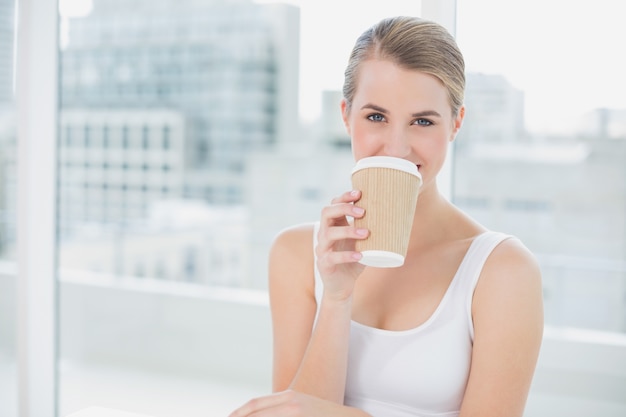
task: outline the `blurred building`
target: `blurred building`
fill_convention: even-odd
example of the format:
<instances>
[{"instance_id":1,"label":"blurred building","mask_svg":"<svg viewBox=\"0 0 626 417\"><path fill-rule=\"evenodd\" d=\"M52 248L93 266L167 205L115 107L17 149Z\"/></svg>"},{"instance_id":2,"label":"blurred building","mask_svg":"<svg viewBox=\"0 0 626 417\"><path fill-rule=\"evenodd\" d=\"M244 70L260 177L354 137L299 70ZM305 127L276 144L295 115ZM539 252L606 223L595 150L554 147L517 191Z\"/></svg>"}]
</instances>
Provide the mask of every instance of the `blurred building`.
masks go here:
<instances>
[{"instance_id":1,"label":"blurred building","mask_svg":"<svg viewBox=\"0 0 626 417\"><path fill-rule=\"evenodd\" d=\"M167 279L240 286L249 274L245 258L246 240L238 228L248 227L248 217L229 218L227 211L236 212L244 202L249 155L281 147L298 138L299 8L279 4L261 5L248 1L169 0L155 3L149 0L96 0L88 16L69 19L66 44L61 55L61 101L59 163L60 260L62 268L78 268L109 273L159 277ZM212 211L211 221L183 227L159 224L160 219L148 219L155 207L183 198L204 202L205 210ZM187 207L170 206L172 216L188 216ZM224 205L232 207L226 211L215 208ZM118 243L123 249L112 250Z\"/></svg>"},{"instance_id":2,"label":"blurred building","mask_svg":"<svg viewBox=\"0 0 626 417\"><path fill-rule=\"evenodd\" d=\"M598 108L584 116L579 130L583 136L594 139L626 139L626 109Z\"/></svg>"},{"instance_id":3,"label":"blurred building","mask_svg":"<svg viewBox=\"0 0 626 417\"><path fill-rule=\"evenodd\" d=\"M518 141L525 136L524 107L524 96L523 92L515 88L500 74L495 75L471 72L466 74L466 88L465 97L466 113L462 129L459 134L458 146L462 148L469 141L474 141L504 143L510 143Z\"/></svg>"},{"instance_id":4,"label":"blurred building","mask_svg":"<svg viewBox=\"0 0 626 417\"><path fill-rule=\"evenodd\" d=\"M13 61L13 53L14 47L13 43L14 37L14 0L0 0L0 114L7 107L9 103L13 101L13 74L14 70Z\"/></svg>"},{"instance_id":5,"label":"blurred building","mask_svg":"<svg viewBox=\"0 0 626 417\"><path fill-rule=\"evenodd\" d=\"M216 286L251 287L248 256L246 244L250 234L247 210L242 207L230 208L217 208L209 206L204 201L180 200L163 200L150 205L147 216L142 223L134 223L120 227L113 225L95 224L90 227L91 234L85 233L78 239L74 239L59 246L59 262L63 271L88 271L111 276L121 282L136 279L153 279Z\"/></svg>"},{"instance_id":6,"label":"blurred building","mask_svg":"<svg viewBox=\"0 0 626 417\"><path fill-rule=\"evenodd\" d=\"M186 128L184 115L175 110L160 109L65 110L60 115L59 190L61 236L65 239L78 237L81 229L73 230L77 225L96 224L117 224L121 226L141 222L146 216L151 205L162 199L178 198L183 194L185 166L184 151Z\"/></svg>"},{"instance_id":7,"label":"blurred building","mask_svg":"<svg viewBox=\"0 0 626 417\"><path fill-rule=\"evenodd\" d=\"M185 119L183 187L180 196L201 199L216 204L239 204L243 201L242 188L246 156L252 152L268 150L297 136L298 122L299 8L277 4L261 5L246 1L171 0L156 3L149 0L107 0L94 2L93 11L85 18L70 19L67 48L62 52L61 99L63 112L89 109L99 111L137 109L168 109L178 111Z\"/></svg>"},{"instance_id":8,"label":"blurred building","mask_svg":"<svg viewBox=\"0 0 626 417\"><path fill-rule=\"evenodd\" d=\"M314 222L319 220L322 208L329 204L332 199L351 189L350 173L354 162L350 149L325 146L304 147L298 153L293 150L252 155L250 160L249 189L247 195L250 212L250 226L254 233L249 236L249 249L253 284L257 288L267 288L267 269L269 252L272 241L282 229L297 224Z\"/></svg>"},{"instance_id":9,"label":"blurred building","mask_svg":"<svg viewBox=\"0 0 626 417\"><path fill-rule=\"evenodd\" d=\"M321 132L322 142L328 145L338 148L343 148L351 150L351 139L348 134L342 118L340 107L341 100L343 99L343 93L340 91L324 91L322 94L322 119L324 122L321 127Z\"/></svg>"}]
</instances>

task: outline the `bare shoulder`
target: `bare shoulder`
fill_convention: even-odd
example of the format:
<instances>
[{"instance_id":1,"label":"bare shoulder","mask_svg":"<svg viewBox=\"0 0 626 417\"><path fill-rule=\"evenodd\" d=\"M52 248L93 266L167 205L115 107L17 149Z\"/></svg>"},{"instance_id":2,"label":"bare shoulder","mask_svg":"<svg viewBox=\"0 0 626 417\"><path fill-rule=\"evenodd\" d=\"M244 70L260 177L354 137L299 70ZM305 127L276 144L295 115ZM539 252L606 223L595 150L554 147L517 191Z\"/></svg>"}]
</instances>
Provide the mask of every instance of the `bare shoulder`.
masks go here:
<instances>
[{"instance_id":1,"label":"bare shoulder","mask_svg":"<svg viewBox=\"0 0 626 417\"><path fill-rule=\"evenodd\" d=\"M495 248L485 264L481 281L485 278L489 281L501 281L501 284L517 285L532 284L537 284L541 279L540 269L537 261L535 257L530 251L519 239L513 237L504 240Z\"/></svg>"},{"instance_id":2,"label":"bare shoulder","mask_svg":"<svg viewBox=\"0 0 626 417\"><path fill-rule=\"evenodd\" d=\"M302 284L306 289L312 289L314 285L313 278L314 259L313 250L313 236L314 226L312 223L292 226L283 230L275 237L270 251L269 270L270 288L274 285L287 286L292 287L296 285L302 288Z\"/></svg>"},{"instance_id":3,"label":"bare shoulder","mask_svg":"<svg viewBox=\"0 0 626 417\"><path fill-rule=\"evenodd\" d=\"M538 322L543 320L541 272L536 258L518 238L508 238L501 242L492 252L485 264L475 291L473 306L473 311L477 317L496 317L501 314L518 314L523 313L529 320Z\"/></svg>"},{"instance_id":4,"label":"bare shoulder","mask_svg":"<svg viewBox=\"0 0 626 417\"><path fill-rule=\"evenodd\" d=\"M297 261L306 258L313 258L313 235L314 225L312 224L301 224L289 227L279 232L275 238L272 245L270 255L271 259L280 262L287 262L291 259Z\"/></svg>"}]
</instances>

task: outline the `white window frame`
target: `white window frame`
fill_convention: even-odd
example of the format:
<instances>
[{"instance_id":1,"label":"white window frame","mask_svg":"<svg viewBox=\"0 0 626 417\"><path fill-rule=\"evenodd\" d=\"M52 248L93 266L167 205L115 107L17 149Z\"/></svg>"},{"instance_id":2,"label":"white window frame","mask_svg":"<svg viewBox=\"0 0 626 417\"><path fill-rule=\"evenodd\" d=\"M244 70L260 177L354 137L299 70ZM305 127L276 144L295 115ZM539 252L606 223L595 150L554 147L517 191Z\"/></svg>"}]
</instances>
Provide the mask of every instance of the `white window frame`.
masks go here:
<instances>
[{"instance_id":1,"label":"white window frame","mask_svg":"<svg viewBox=\"0 0 626 417\"><path fill-rule=\"evenodd\" d=\"M52 417L57 415L57 328L56 231L56 167L57 159L56 144L58 117L58 3L54 0L17 0L16 63L17 155L17 338L18 412L20 417Z\"/></svg>"}]
</instances>

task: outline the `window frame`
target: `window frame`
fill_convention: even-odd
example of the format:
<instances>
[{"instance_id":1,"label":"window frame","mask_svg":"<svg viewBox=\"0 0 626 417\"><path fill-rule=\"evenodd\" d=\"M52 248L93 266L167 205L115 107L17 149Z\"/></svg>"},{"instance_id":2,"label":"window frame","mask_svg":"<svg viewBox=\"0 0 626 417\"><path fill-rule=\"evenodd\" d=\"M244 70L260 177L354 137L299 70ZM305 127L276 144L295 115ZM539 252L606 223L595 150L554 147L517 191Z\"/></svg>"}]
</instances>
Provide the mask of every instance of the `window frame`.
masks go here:
<instances>
[{"instance_id":1,"label":"window frame","mask_svg":"<svg viewBox=\"0 0 626 417\"><path fill-rule=\"evenodd\" d=\"M58 414L57 376L58 310L56 267L56 178L58 123L58 1L38 0L16 0L16 35L15 90L17 118L17 336L18 414L22 417L52 417Z\"/></svg>"}]
</instances>

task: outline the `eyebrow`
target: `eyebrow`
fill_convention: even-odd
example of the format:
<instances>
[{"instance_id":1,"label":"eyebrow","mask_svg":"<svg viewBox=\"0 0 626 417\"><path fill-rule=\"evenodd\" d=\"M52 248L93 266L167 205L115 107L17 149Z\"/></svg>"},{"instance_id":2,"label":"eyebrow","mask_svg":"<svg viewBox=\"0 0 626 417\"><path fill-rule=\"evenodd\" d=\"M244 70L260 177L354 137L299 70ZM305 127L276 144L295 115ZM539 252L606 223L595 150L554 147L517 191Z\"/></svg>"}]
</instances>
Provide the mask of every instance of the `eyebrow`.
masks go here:
<instances>
[{"instance_id":1,"label":"eyebrow","mask_svg":"<svg viewBox=\"0 0 626 417\"><path fill-rule=\"evenodd\" d=\"M387 113L389 112L385 109L381 107L374 104L368 103L361 107L361 110L366 109L371 109L377 111L381 113Z\"/></svg>"},{"instance_id":2,"label":"eyebrow","mask_svg":"<svg viewBox=\"0 0 626 417\"><path fill-rule=\"evenodd\" d=\"M441 118L442 117L437 111L431 110L428 110L420 112L414 113L410 116L417 118L421 117L432 116Z\"/></svg>"},{"instance_id":3,"label":"eyebrow","mask_svg":"<svg viewBox=\"0 0 626 417\"><path fill-rule=\"evenodd\" d=\"M419 118L420 117L432 116L441 118L442 117L437 111L433 110L426 110L424 111L418 112L411 114L411 117ZM366 109L371 109L381 113L390 113L386 109L376 105L374 104L368 103L361 107L361 110Z\"/></svg>"}]
</instances>

